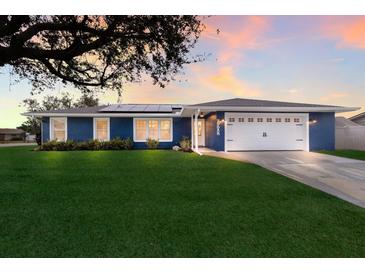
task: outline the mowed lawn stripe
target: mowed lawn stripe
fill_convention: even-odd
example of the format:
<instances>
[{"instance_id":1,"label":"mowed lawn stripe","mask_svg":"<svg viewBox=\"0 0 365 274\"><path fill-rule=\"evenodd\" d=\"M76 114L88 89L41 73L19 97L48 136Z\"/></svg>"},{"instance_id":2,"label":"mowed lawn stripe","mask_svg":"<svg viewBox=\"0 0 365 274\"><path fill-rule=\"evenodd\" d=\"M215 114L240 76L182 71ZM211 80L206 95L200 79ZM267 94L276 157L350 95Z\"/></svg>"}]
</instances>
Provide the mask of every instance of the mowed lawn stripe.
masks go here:
<instances>
[{"instance_id":1,"label":"mowed lawn stripe","mask_svg":"<svg viewBox=\"0 0 365 274\"><path fill-rule=\"evenodd\" d=\"M28 147L0 148L0 257L7 257L365 257L365 210L292 180L252 164L186 153L160 150L48 152L37 152Z\"/></svg>"}]
</instances>

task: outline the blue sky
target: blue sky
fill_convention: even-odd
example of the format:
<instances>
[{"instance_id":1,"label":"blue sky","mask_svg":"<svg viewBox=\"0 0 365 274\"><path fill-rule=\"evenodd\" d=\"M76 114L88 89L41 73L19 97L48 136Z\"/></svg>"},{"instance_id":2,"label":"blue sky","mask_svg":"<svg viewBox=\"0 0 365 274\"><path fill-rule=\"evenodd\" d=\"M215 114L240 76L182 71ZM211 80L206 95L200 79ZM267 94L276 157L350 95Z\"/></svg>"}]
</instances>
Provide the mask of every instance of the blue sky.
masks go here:
<instances>
[{"instance_id":1,"label":"blue sky","mask_svg":"<svg viewBox=\"0 0 365 274\"><path fill-rule=\"evenodd\" d=\"M186 66L184 73L177 76L177 81L162 89L153 85L148 78L144 82L127 85L124 90L122 99L123 103L192 103L236 97L340 105L365 107L365 17L353 16L214 16L204 20L206 28L193 53L209 53L207 60L201 63ZM22 100L30 96L31 86L25 81L10 86L9 67L1 69L0 80L0 127L16 127L25 119L19 114L25 110L18 106ZM53 90L45 91L39 98L47 94L57 94L63 91L68 91L77 97L81 93L73 88L60 86ZM99 97L103 103L115 103L117 99L116 92L107 91ZM351 117L356 112L344 114ZM219 27L220 33L215 32Z\"/></svg>"}]
</instances>

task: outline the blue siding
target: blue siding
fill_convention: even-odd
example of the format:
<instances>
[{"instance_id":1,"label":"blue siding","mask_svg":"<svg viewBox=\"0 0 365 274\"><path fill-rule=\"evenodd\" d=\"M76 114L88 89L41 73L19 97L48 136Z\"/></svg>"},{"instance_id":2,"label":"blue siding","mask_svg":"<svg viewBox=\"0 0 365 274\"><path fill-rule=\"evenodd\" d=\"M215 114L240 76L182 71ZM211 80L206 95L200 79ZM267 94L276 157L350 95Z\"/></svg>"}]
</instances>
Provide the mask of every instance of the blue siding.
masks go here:
<instances>
[{"instance_id":1,"label":"blue siding","mask_svg":"<svg viewBox=\"0 0 365 274\"><path fill-rule=\"evenodd\" d=\"M210 148L217 151L224 151L225 129L224 124L220 125L219 133L220 133L218 136L217 131L217 120L223 120L224 118L224 112L213 112L215 113L210 113L204 118L206 118L205 123L205 136L206 138L205 143L206 147Z\"/></svg>"},{"instance_id":2,"label":"blue siding","mask_svg":"<svg viewBox=\"0 0 365 274\"><path fill-rule=\"evenodd\" d=\"M313 124L309 125L309 130L310 150L335 150L335 117L334 113L309 113L309 120L316 120L317 122Z\"/></svg>"},{"instance_id":3,"label":"blue siding","mask_svg":"<svg viewBox=\"0 0 365 274\"><path fill-rule=\"evenodd\" d=\"M170 149L173 145L178 145L183 136L185 136L189 138L191 138L191 118L187 117L184 117L180 118L173 118L173 141L171 142L160 142L159 147L160 148ZM146 146L145 142L135 142L134 145L135 148L146 148ZM133 138L133 127L134 126L132 126L131 133L130 137ZM132 124L133 125L133 119L132 117Z\"/></svg>"},{"instance_id":4,"label":"blue siding","mask_svg":"<svg viewBox=\"0 0 365 274\"><path fill-rule=\"evenodd\" d=\"M43 117L42 120L42 142L48 142L50 138L49 134L50 132L50 121L49 117Z\"/></svg>"},{"instance_id":5,"label":"blue siding","mask_svg":"<svg viewBox=\"0 0 365 274\"><path fill-rule=\"evenodd\" d=\"M67 140L79 141L83 141L92 140L93 138L93 118L89 117L68 117L67 120Z\"/></svg>"},{"instance_id":6,"label":"blue siding","mask_svg":"<svg viewBox=\"0 0 365 274\"><path fill-rule=\"evenodd\" d=\"M93 117L69 117L67 120L67 126L68 140L80 141L84 141L93 139ZM191 122L190 118L173 118L173 142L160 142L160 148L170 148L175 145L177 145L184 135L189 138L191 137ZM110 137L111 139L119 137L120 138L127 138L129 137L133 139L133 118L122 118L112 117L110 120ZM50 138L49 133L49 117L42 118L42 134L43 142L47 142ZM146 148L146 144L143 142L134 143L134 147L139 148Z\"/></svg>"},{"instance_id":7,"label":"blue siding","mask_svg":"<svg viewBox=\"0 0 365 274\"><path fill-rule=\"evenodd\" d=\"M127 138L129 137L133 139L133 118L127 117L114 117L110 118L110 137L111 139L118 138Z\"/></svg>"},{"instance_id":8,"label":"blue siding","mask_svg":"<svg viewBox=\"0 0 365 274\"><path fill-rule=\"evenodd\" d=\"M322 150L320 149L333 150L335 147L335 118L334 113L310 113L309 118L313 120L317 120L317 123L310 125L309 132L310 150ZM205 126L206 146L217 151L224 151L225 130L224 125L220 125L220 134L217 136L217 119L224 120L224 112L217 112L215 113L210 113L205 117L206 121ZM82 141L93 139L93 118L89 117L70 117L67 122L68 126L68 140ZM173 118L173 142L160 142L160 148L170 148L178 143L183 136L191 137L191 117L183 117L181 118ZM110 139L118 137L125 138L129 137L133 139L133 118L113 118L110 118ZM50 121L49 116L42 118L42 138L43 142L49 141ZM133 144L137 148L146 148L145 142L138 142Z\"/></svg>"}]
</instances>

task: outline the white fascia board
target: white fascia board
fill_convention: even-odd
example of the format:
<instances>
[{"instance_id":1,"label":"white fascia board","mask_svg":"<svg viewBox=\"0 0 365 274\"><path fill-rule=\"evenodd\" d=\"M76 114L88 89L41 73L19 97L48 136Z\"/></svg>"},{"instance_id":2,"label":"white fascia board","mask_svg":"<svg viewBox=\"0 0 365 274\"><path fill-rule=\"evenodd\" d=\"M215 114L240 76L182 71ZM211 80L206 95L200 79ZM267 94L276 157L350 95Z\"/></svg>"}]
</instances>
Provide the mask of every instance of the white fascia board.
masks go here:
<instances>
[{"instance_id":1,"label":"white fascia board","mask_svg":"<svg viewBox=\"0 0 365 274\"><path fill-rule=\"evenodd\" d=\"M334 112L338 113L343 112L355 111L361 109L358 107L235 107L219 106L215 107L209 106L186 106L185 109L187 110L198 109L198 108L202 111L208 112L219 111L226 111L228 112L233 111L256 112Z\"/></svg>"},{"instance_id":2,"label":"white fascia board","mask_svg":"<svg viewBox=\"0 0 365 274\"><path fill-rule=\"evenodd\" d=\"M180 117L182 113L177 113L173 114L169 113L132 113L134 114L128 113L50 113L45 113L30 112L26 113L22 113L22 115L26 116L45 117L142 117L140 118L149 117Z\"/></svg>"}]
</instances>

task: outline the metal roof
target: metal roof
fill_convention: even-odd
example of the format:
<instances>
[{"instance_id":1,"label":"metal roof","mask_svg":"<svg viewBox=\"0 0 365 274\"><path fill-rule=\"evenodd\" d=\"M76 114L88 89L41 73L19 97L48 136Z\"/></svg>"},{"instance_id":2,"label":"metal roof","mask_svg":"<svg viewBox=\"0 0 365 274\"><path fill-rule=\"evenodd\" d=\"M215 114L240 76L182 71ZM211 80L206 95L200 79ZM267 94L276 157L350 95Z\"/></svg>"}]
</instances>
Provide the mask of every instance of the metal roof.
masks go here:
<instances>
[{"instance_id":1,"label":"metal roof","mask_svg":"<svg viewBox=\"0 0 365 274\"><path fill-rule=\"evenodd\" d=\"M232 99L215 101L197 104L191 105L192 106L197 106L195 107L204 106L208 106L233 107L337 107L339 106L327 105L312 104L300 103L284 102L278 101L260 100L252 99L234 98Z\"/></svg>"},{"instance_id":2,"label":"metal roof","mask_svg":"<svg viewBox=\"0 0 365 274\"><path fill-rule=\"evenodd\" d=\"M362 126L344 117L336 117L335 121L336 127L359 127L359 126L361 127Z\"/></svg>"},{"instance_id":3,"label":"metal roof","mask_svg":"<svg viewBox=\"0 0 365 274\"><path fill-rule=\"evenodd\" d=\"M63 116L78 116L82 117L93 116L102 116L106 114L117 117L132 117L140 115L151 116L155 115L158 116L189 116L198 109L202 111L242 111L283 112L345 112L357 110L360 108L348 107L344 107L328 105L297 103L251 99L236 98L232 99L215 101L191 105L169 104L116 104L82 108L74 108L62 110L54 110L35 112L28 112L23 114L29 116L35 115L40 117L45 116Z\"/></svg>"},{"instance_id":4,"label":"metal roof","mask_svg":"<svg viewBox=\"0 0 365 274\"><path fill-rule=\"evenodd\" d=\"M21 129L5 128L0 128L0 134L22 134L25 132Z\"/></svg>"},{"instance_id":5,"label":"metal roof","mask_svg":"<svg viewBox=\"0 0 365 274\"><path fill-rule=\"evenodd\" d=\"M349 118L349 120L356 120L360 118L365 117L365 112L361 112L363 113L360 113L356 115Z\"/></svg>"},{"instance_id":6,"label":"metal roof","mask_svg":"<svg viewBox=\"0 0 365 274\"><path fill-rule=\"evenodd\" d=\"M175 108L176 109L181 111L182 105L160 104L114 104L98 110L100 111L98 112L119 112L124 113L122 112L137 113L170 113L174 112Z\"/></svg>"},{"instance_id":7,"label":"metal roof","mask_svg":"<svg viewBox=\"0 0 365 274\"><path fill-rule=\"evenodd\" d=\"M100 109L107 107L105 106L107 105L103 105L99 106L89 107L79 108L75 108L56 110L51 110L37 111L33 113L40 113L38 114L47 113L76 113L74 114L81 113L98 113ZM25 114L27 114L26 112Z\"/></svg>"}]
</instances>

